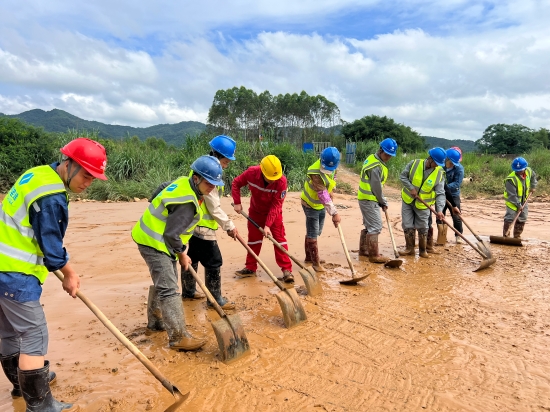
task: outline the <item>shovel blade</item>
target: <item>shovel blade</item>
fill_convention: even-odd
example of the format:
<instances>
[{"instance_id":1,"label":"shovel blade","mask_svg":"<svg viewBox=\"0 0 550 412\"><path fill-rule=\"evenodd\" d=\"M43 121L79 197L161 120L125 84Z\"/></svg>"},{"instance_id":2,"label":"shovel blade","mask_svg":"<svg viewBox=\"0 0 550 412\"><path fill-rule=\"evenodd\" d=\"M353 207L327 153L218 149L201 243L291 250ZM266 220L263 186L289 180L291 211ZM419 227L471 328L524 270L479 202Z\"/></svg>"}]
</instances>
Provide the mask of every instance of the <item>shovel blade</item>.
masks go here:
<instances>
[{"instance_id":1,"label":"shovel blade","mask_svg":"<svg viewBox=\"0 0 550 412\"><path fill-rule=\"evenodd\" d=\"M496 258L489 258L487 259L483 259L478 268L473 271L476 272L487 268L496 262Z\"/></svg>"},{"instance_id":2,"label":"shovel blade","mask_svg":"<svg viewBox=\"0 0 550 412\"><path fill-rule=\"evenodd\" d=\"M490 243L494 243L498 244L514 246L523 246L520 238L507 237L495 236L490 236Z\"/></svg>"},{"instance_id":3,"label":"shovel blade","mask_svg":"<svg viewBox=\"0 0 550 412\"><path fill-rule=\"evenodd\" d=\"M180 408L185 401L189 397L190 393L190 392L185 393L187 394L182 394L179 390L179 389L174 386L172 386L172 393L175 398L175 402L164 411L165 412L174 412L180 410Z\"/></svg>"},{"instance_id":4,"label":"shovel blade","mask_svg":"<svg viewBox=\"0 0 550 412\"><path fill-rule=\"evenodd\" d=\"M249 345L240 316L236 313L231 315L227 315L216 321L211 323L218 343L222 361L228 363L237 359L251 351Z\"/></svg>"},{"instance_id":5,"label":"shovel blade","mask_svg":"<svg viewBox=\"0 0 550 412\"><path fill-rule=\"evenodd\" d=\"M307 289L308 295L315 296L321 294L323 291L321 284L315 272L312 268L305 268L298 271L301 276Z\"/></svg>"},{"instance_id":6,"label":"shovel blade","mask_svg":"<svg viewBox=\"0 0 550 412\"><path fill-rule=\"evenodd\" d=\"M403 261L400 259L394 259L387 261L384 265L385 267L392 268L398 268L402 265Z\"/></svg>"},{"instance_id":7,"label":"shovel blade","mask_svg":"<svg viewBox=\"0 0 550 412\"><path fill-rule=\"evenodd\" d=\"M306 320L307 316L300 300L295 289L294 288L290 289L287 289L276 294L276 297L282 310L284 323L287 328L291 328Z\"/></svg>"},{"instance_id":8,"label":"shovel blade","mask_svg":"<svg viewBox=\"0 0 550 412\"><path fill-rule=\"evenodd\" d=\"M363 280L369 276L369 274L361 276L350 278L352 279L343 280L339 281L340 284L345 285L356 285L358 282Z\"/></svg>"}]
</instances>

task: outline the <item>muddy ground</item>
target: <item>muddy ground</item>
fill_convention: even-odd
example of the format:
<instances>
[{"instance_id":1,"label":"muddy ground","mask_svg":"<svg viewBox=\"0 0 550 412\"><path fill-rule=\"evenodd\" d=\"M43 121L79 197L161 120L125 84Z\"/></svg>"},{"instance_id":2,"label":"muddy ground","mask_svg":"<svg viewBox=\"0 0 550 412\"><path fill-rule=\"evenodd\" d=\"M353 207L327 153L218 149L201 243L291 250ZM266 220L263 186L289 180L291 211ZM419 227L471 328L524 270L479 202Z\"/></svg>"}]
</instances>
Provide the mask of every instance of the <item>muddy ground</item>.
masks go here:
<instances>
[{"instance_id":1,"label":"muddy ground","mask_svg":"<svg viewBox=\"0 0 550 412\"><path fill-rule=\"evenodd\" d=\"M487 270L473 273L480 260L470 247L449 242L441 255L425 259L408 257L400 269L390 269L358 260L357 252L351 253L357 271L371 275L356 287L342 287L337 281L350 275L336 229L328 221L320 241L321 254L332 270L321 276L324 293L316 298L300 295L309 320L290 331L283 326L281 311L273 294L278 290L261 269L257 278L235 279L233 272L243 267L245 252L240 245L220 232L219 243L225 260L222 273L225 294L235 301L252 348L251 354L228 366L219 361L216 341L209 322L219 317L205 306L205 301L184 302L187 323L193 334L209 338L206 347L198 353L177 353L168 349L165 333L145 334L147 289L151 283L147 269L130 237L130 230L148 204L144 202L128 203L79 202L71 204L71 220L66 245L82 278L82 292L94 302L182 391L191 391L182 411L364 411L368 410L499 411L550 411L550 254L550 203L532 203L524 235L528 240L523 248L491 245L498 262ZM52 390L58 399L77 403L82 411L164 411L174 399L110 333L80 301L69 298L54 275L47 279L42 300L49 324L50 338L49 359L59 378ZM502 200L464 200L463 209L470 223L485 237L491 234L501 235ZM303 260L304 218L297 193L291 193L285 202L284 215L290 249ZM361 227L360 213L354 195L336 195L349 249L356 251ZM24 411L23 400L11 400L7 378L0 376L0 411ZM392 190L389 211L399 247L403 242L398 191ZM278 274L271 245L265 240L261 257ZM393 252L386 227L381 237L382 251L388 256ZM246 234L245 219L231 212L241 233ZM222 200L226 211L232 211L229 197ZM341 173L340 178L355 182L357 177ZM298 288L303 284L295 267Z\"/></svg>"}]
</instances>

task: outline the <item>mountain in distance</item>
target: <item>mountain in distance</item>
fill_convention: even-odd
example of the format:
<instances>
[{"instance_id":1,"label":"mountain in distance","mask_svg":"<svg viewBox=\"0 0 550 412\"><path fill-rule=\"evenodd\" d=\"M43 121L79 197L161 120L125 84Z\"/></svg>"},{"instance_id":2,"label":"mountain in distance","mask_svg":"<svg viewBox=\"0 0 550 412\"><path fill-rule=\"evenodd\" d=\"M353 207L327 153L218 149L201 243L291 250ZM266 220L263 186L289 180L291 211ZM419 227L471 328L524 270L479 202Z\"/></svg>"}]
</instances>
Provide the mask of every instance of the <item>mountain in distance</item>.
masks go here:
<instances>
[{"instance_id":1,"label":"mountain in distance","mask_svg":"<svg viewBox=\"0 0 550 412\"><path fill-rule=\"evenodd\" d=\"M37 127L43 127L46 132L66 132L70 129L85 130L97 130L100 138L110 138L117 139L137 135L142 141L149 137L155 137L164 139L167 143L175 145L180 145L184 142L186 135L194 135L200 133L205 129L206 125L200 122L190 121L185 121L174 124L161 124L143 128L137 127L103 124L101 122L85 120L59 109L53 109L49 111L45 111L40 109L35 109L14 115L7 115L0 113L0 117L4 117L17 118L27 123Z\"/></svg>"},{"instance_id":2,"label":"mountain in distance","mask_svg":"<svg viewBox=\"0 0 550 412\"><path fill-rule=\"evenodd\" d=\"M447 149L453 146L457 146L464 152L472 152L476 151L475 141L459 139L452 140L430 136L421 136L424 138L428 148L437 147L441 147Z\"/></svg>"}]
</instances>

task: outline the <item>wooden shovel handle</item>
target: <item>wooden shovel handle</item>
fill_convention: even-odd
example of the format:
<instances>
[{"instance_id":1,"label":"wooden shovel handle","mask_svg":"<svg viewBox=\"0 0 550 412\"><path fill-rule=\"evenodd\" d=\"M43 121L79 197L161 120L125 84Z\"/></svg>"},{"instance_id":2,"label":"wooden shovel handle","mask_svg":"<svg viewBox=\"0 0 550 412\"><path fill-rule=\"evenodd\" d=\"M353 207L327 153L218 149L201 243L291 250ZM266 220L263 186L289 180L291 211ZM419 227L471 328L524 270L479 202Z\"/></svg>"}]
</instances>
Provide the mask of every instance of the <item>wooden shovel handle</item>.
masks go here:
<instances>
[{"instance_id":1,"label":"wooden shovel handle","mask_svg":"<svg viewBox=\"0 0 550 412\"><path fill-rule=\"evenodd\" d=\"M389 217L389 215L386 208L385 212L386 220L387 220L388 228L390 234L391 242L392 240L392 245L394 250L394 254L396 258L399 258L399 252L398 252L394 238L392 229Z\"/></svg>"},{"instance_id":2,"label":"wooden shovel handle","mask_svg":"<svg viewBox=\"0 0 550 412\"><path fill-rule=\"evenodd\" d=\"M219 315L222 319L223 318L227 316L221 307L217 302L211 293L207 288L198 275L191 265L189 263L188 269L202 290L206 295L211 304L212 304Z\"/></svg>"},{"instance_id":3,"label":"wooden shovel handle","mask_svg":"<svg viewBox=\"0 0 550 412\"><path fill-rule=\"evenodd\" d=\"M337 225L339 226L337 226L340 238L345 254L347 260L351 271L352 273L352 277L355 277L355 272L349 253L348 249L346 245L344 235L340 224Z\"/></svg>"},{"instance_id":4,"label":"wooden shovel handle","mask_svg":"<svg viewBox=\"0 0 550 412\"><path fill-rule=\"evenodd\" d=\"M524 208L527 203L528 200L532 193L533 192L530 192L522 206L519 208L514 219L512 223L508 229L506 235L505 233L505 237L509 237L512 227L514 227L516 222Z\"/></svg>"}]
</instances>

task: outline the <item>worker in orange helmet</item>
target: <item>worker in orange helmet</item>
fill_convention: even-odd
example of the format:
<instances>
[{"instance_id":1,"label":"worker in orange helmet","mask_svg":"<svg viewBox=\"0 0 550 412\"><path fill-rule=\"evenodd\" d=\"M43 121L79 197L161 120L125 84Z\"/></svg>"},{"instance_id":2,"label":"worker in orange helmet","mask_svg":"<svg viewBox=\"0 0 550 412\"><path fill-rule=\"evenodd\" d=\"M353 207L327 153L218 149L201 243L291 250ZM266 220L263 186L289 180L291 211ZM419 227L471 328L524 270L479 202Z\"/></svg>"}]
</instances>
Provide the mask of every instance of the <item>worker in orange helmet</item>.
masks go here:
<instances>
[{"instance_id":1,"label":"worker in orange helmet","mask_svg":"<svg viewBox=\"0 0 550 412\"><path fill-rule=\"evenodd\" d=\"M283 173L280 160L275 155L268 155L261 160L260 165L250 167L232 181L232 195L234 203L234 210L240 214L242 210L240 189L245 186L249 188L251 195L249 214L250 218L261 227L263 227L266 237L270 235L288 251L283 220L282 207L287 191L287 180ZM292 263L287 255L274 246L276 261L283 273L283 281L287 283L294 283L292 272ZM249 221L248 226L248 244L255 254L260 255L263 239L262 233ZM245 268L235 272L239 278L256 276L257 263L253 255L247 254Z\"/></svg>"},{"instance_id":2,"label":"worker in orange helmet","mask_svg":"<svg viewBox=\"0 0 550 412\"><path fill-rule=\"evenodd\" d=\"M35 167L26 171L18 178L2 203L0 214L0 360L4 373L13 386L12 397L24 397L28 411L54 411L68 410L73 405L57 401L51 394L50 384L55 378L55 373L49 371L49 361L45 360L48 347L48 331L45 316L40 300L43 284L49 273L59 269L64 275L62 287L71 297L75 298L80 286L79 276L69 262L69 256L62 243L69 221L68 206L69 192L82 193L95 179L108 180L104 174L107 161L106 152L101 143L85 138L77 138L60 149L63 156L61 162Z\"/></svg>"}]
</instances>

